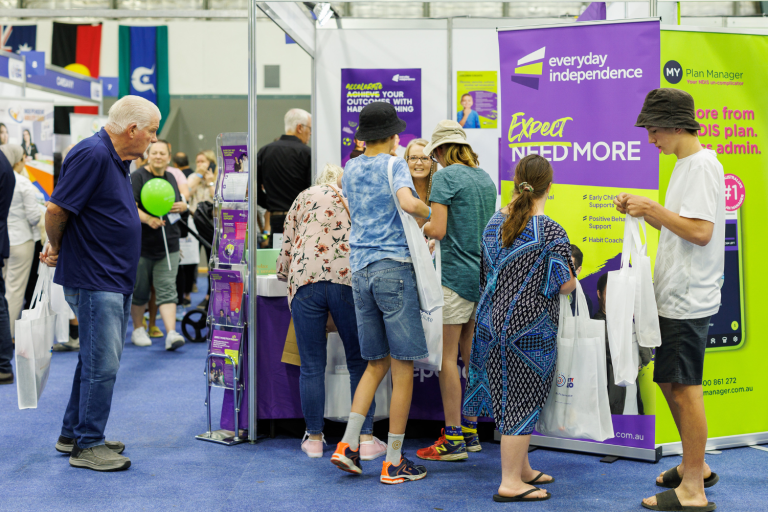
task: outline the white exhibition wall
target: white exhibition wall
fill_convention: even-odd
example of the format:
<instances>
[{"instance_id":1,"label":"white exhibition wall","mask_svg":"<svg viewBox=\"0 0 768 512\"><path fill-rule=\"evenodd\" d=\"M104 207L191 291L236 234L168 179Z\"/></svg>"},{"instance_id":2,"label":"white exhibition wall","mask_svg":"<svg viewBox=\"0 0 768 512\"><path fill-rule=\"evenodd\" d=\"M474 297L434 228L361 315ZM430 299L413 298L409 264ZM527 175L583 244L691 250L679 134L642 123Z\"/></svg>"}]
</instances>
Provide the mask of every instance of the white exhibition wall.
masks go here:
<instances>
[{"instance_id":1,"label":"white exhibition wall","mask_svg":"<svg viewBox=\"0 0 768 512\"><path fill-rule=\"evenodd\" d=\"M317 31L316 66L316 115L313 121L313 131L317 148L317 166L319 170L327 162L341 164L341 68L422 68L422 134L428 139L434 127L448 115L447 92L447 33L444 20L420 20L420 30L379 29L321 29Z\"/></svg>"}]
</instances>

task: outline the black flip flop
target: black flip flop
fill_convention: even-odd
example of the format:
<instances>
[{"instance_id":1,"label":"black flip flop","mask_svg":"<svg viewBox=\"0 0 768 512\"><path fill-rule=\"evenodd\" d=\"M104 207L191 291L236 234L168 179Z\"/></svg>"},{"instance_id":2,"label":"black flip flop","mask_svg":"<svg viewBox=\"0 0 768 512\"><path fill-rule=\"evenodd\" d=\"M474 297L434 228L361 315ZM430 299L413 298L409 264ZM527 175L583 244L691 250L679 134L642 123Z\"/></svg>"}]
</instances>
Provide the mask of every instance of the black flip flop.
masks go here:
<instances>
[{"instance_id":1,"label":"black flip flop","mask_svg":"<svg viewBox=\"0 0 768 512\"><path fill-rule=\"evenodd\" d=\"M527 485L532 485L538 482L541 477L544 476L544 472L539 472L539 473L535 478L530 481L524 483L529 484ZM550 484L555 482L555 481L554 477L551 477L552 479L548 481L544 482L540 482L540 485L545 485Z\"/></svg>"},{"instance_id":2,"label":"black flip flop","mask_svg":"<svg viewBox=\"0 0 768 512\"><path fill-rule=\"evenodd\" d=\"M677 488L682 482L682 478L680 477L677 466L667 471L663 474L663 483L656 482L656 485L661 487L673 489ZM710 488L719 482L719 477L716 473L712 472L710 476L704 480L704 488Z\"/></svg>"},{"instance_id":3,"label":"black flip flop","mask_svg":"<svg viewBox=\"0 0 768 512\"><path fill-rule=\"evenodd\" d=\"M673 512L710 512L716 510L716 504L713 502L708 502L708 506L683 506L680 502L674 489L673 489L655 495L657 500L657 505L655 506L648 505L644 502L641 502L642 506L648 509L656 511Z\"/></svg>"},{"instance_id":4,"label":"black flip flop","mask_svg":"<svg viewBox=\"0 0 768 512\"><path fill-rule=\"evenodd\" d=\"M545 497L541 498L524 498L528 495L536 491L543 490L538 488L533 488L521 494L512 497L502 496L498 494L494 494L493 499L496 502L527 502L544 501L550 499L551 495L548 491Z\"/></svg>"}]
</instances>

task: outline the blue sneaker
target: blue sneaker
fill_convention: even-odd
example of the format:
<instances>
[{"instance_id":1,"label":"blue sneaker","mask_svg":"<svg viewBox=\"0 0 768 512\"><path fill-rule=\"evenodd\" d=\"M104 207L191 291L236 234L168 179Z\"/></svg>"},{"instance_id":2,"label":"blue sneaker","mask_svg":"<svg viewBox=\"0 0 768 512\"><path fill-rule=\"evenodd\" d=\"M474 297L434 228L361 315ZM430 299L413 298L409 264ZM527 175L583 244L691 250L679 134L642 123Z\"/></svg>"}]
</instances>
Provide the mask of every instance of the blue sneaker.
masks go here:
<instances>
[{"instance_id":1,"label":"blue sneaker","mask_svg":"<svg viewBox=\"0 0 768 512\"><path fill-rule=\"evenodd\" d=\"M466 450L469 452L480 452L482 449L479 439L479 436L476 429L469 429L462 426L462 432L466 446Z\"/></svg>"},{"instance_id":2,"label":"blue sneaker","mask_svg":"<svg viewBox=\"0 0 768 512\"><path fill-rule=\"evenodd\" d=\"M413 481L422 479L427 476L427 471L425 467L421 465L416 465L411 461L405 457L405 452L402 451L400 465L395 465L388 461L384 461L380 478L381 482L387 484L399 484L408 481Z\"/></svg>"},{"instance_id":3,"label":"blue sneaker","mask_svg":"<svg viewBox=\"0 0 768 512\"><path fill-rule=\"evenodd\" d=\"M362 469L360 459L360 450L353 451L347 443L339 442L335 451L331 458L331 462L340 469L347 472L358 475L362 473Z\"/></svg>"}]
</instances>

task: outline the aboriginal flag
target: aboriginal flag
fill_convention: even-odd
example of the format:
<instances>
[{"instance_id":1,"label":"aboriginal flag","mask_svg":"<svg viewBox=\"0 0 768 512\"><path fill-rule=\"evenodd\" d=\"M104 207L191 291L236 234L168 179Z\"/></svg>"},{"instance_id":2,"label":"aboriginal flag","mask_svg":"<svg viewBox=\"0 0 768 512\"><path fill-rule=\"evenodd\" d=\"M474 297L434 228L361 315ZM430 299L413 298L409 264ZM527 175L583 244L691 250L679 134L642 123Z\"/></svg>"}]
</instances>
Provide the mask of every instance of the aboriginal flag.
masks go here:
<instances>
[{"instance_id":1,"label":"aboriginal flag","mask_svg":"<svg viewBox=\"0 0 768 512\"><path fill-rule=\"evenodd\" d=\"M130 95L138 95L156 104L161 113L160 129L161 131L170 111L170 102L168 72L168 26L119 26L119 97Z\"/></svg>"},{"instance_id":2,"label":"aboriginal flag","mask_svg":"<svg viewBox=\"0 0 768 512\"><path fill-rule=\"evenodd\" d=\"M76 72L85 74L86 68L89 77L98 78L100 73L100 54L102 30L102 24L71 24L54 22L53 26L51 64ZM54 133L70 135L69 113L98 114L98 107L55 107L54 120Z\"/></svg>"}]
</instances>

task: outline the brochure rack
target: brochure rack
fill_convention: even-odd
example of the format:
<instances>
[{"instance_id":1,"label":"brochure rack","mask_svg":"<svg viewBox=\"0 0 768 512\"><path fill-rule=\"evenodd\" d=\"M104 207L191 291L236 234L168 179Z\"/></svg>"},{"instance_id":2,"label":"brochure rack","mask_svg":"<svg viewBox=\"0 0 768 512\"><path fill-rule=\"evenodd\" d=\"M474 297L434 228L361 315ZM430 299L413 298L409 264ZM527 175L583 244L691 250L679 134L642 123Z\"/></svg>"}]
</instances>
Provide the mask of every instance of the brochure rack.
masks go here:
<instances>
[{"instance_id":1,"label":"brochure rack","mask_svg":"<svg viewBox=\"0 0 768 512\"><path fill-rule=\"evenodd\" d=\"M209 303L206 322L208 326L208 354L205 360L204 372L206 387L207 432L196 436L197 439L229 446L246 442L248 435L240 436L240 409L245 391L242 362L248 338L248 326L247 307L249 294L248 279L250 270L247 261L247 227L249 211L248 194L247 133L224 133L217 136L218 175L215 186L213 217L214 233L209 269L210 282ZM212 430L211 406L211 387L220 387L233 393L234 435L226 437L219 431Z\"/></svg>"}]
</instances>

